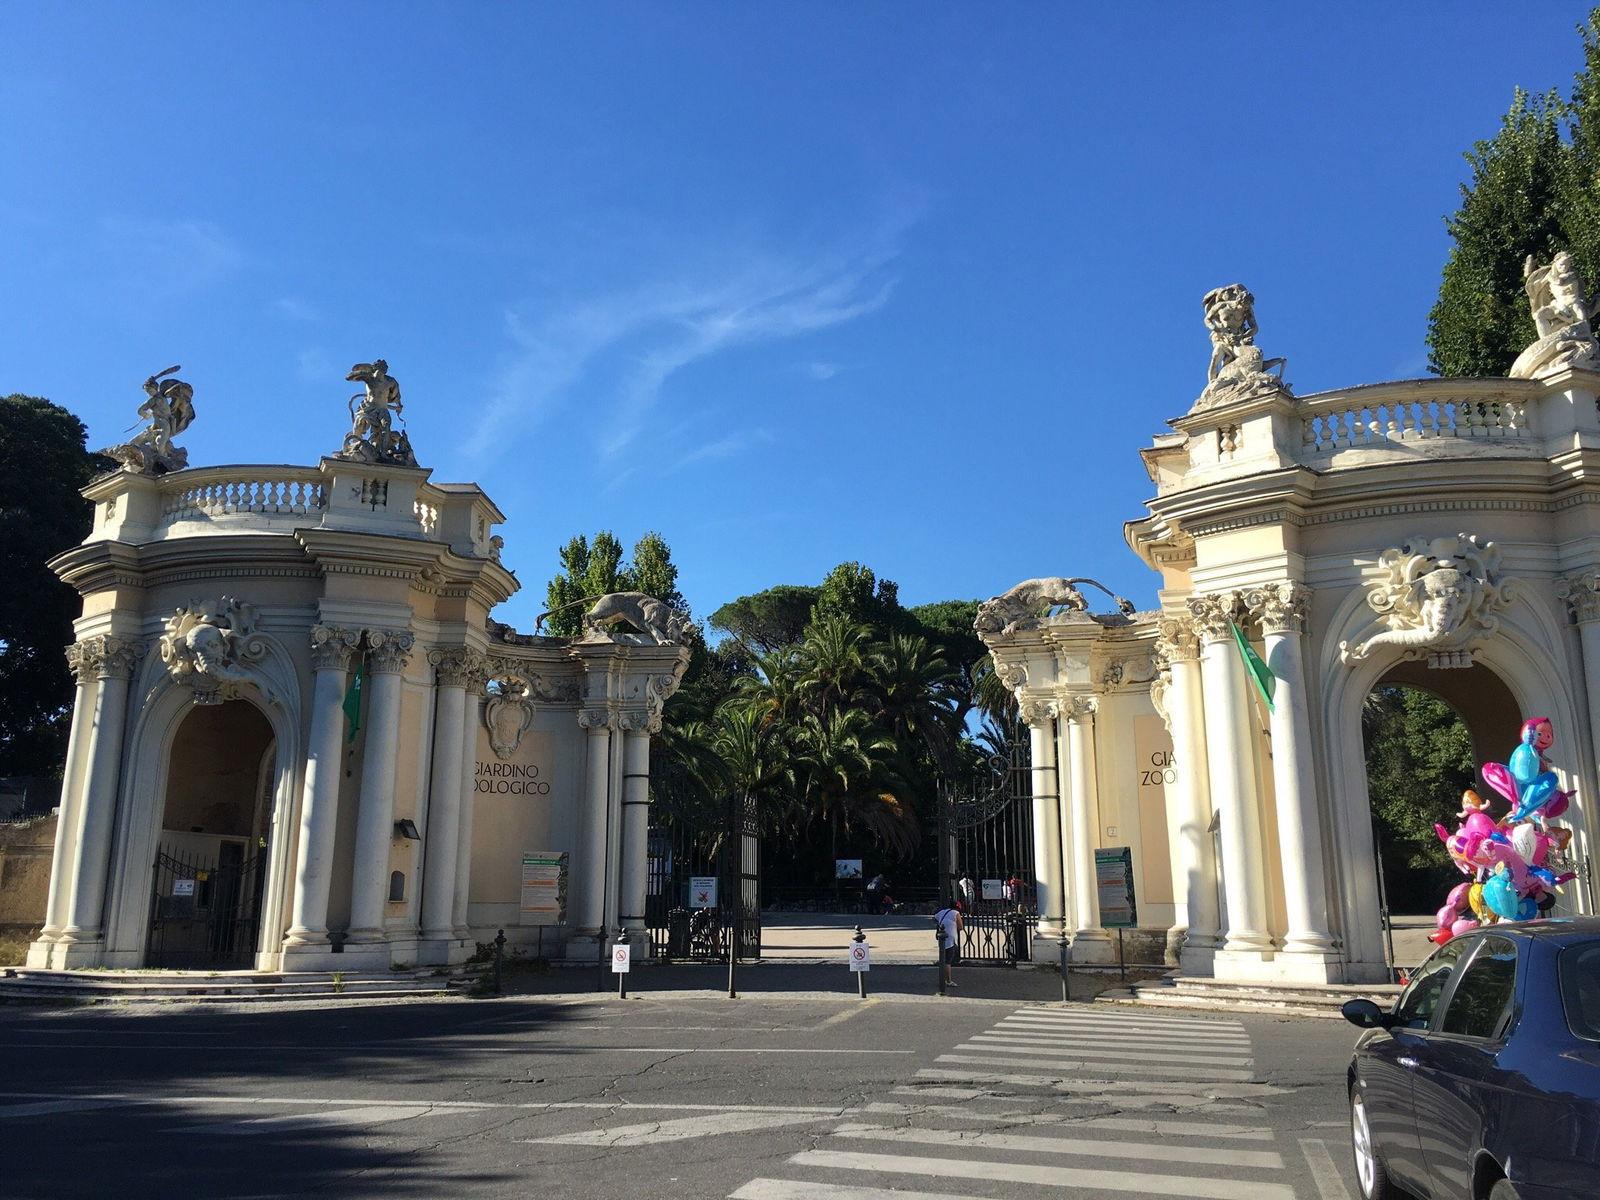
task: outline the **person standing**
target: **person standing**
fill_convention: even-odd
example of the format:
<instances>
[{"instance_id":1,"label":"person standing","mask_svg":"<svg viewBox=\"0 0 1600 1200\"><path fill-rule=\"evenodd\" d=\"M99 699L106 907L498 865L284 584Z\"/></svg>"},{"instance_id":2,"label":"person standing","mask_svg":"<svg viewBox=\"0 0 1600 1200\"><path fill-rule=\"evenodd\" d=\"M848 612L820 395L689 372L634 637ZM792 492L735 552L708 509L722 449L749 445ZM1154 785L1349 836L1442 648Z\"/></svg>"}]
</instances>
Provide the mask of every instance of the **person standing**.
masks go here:
<instances>
[{"instance_id":1,"label":"person standing","mask_svg":"<svg viewBox=\"0 0 1600 1200\"><path fill-rule=\"evenodd\" d=\"M976 887L972 877L964 874L957 883L962 903L966 909L971 910L974 903Z\"/></svg>"},{"instance_id":2,"label":"person standing","mask_svg":"<svg viewBox=\"0 0 1600 1200\"><path fill-rule=\"evenodd\" d=\"M952 976L952 970L959 953L959 936L965 924L958 905L947 904L934 914L934 919L939 928L941 955L940 968L946 988L956 986Z\"/></svg>"}]
</instances>

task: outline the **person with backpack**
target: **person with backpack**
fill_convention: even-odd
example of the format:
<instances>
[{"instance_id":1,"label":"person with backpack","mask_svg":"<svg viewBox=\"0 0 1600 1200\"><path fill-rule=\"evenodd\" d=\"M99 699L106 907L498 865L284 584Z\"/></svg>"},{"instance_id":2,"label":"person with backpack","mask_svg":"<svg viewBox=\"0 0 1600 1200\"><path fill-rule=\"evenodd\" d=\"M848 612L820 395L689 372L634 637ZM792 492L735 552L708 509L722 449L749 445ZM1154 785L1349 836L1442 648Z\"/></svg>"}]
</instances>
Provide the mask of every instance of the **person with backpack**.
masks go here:
<instances>
[{"instance_id":1,"label":"person with backpack","mask_svg":"<svg viewBox=\"0 0 1600 1200\"><path fill-rule=\"evenodd\" d=\"M952 969L959 954L959 936L964 926L962 914L958 905L947 904L934 914L934 919L938 927L941 952L940 970L946 987L956 986L952 977Z\"/></svg>"}]
</instances>

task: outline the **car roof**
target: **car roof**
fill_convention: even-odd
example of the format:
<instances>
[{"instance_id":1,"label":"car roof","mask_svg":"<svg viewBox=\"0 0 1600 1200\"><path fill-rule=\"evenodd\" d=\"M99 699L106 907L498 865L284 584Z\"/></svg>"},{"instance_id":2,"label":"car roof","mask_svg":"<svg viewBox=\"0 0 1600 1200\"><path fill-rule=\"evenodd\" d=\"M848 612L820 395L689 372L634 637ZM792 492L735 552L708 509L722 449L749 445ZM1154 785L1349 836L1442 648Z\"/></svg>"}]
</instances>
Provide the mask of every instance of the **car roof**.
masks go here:
<instances>
[{"instance_id":1,"label":"car roof","mask_svg":"<svg viewBox=\"0 0 1600 1200\"><path fill-rule=\"evenodd\" d=\"M1520 937L1545 941L1587 941L1600 937L1600 917L1581 916L1548 918L1524 922L1503 922L1478 928L1465 936L1485 933Z\"/></svg>"}]
</instances>

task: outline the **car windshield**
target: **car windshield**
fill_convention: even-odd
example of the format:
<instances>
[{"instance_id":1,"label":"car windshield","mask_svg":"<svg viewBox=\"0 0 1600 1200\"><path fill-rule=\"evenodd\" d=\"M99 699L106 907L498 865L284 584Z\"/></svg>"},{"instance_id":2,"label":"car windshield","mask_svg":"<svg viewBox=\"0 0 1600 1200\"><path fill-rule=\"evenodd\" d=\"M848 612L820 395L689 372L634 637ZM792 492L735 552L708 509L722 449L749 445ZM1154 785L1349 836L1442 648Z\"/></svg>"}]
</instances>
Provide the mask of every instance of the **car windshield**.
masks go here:
<instances>
[{"instance_id":1,"label":"car windshield","mask_svg":"<svg viewBox=\"0 0 1600 1200\"><path fill-rule=\"evenodd\" d=\"M1600 941L1565 948L1558 957L1558 974L1564 1011L1569 1028L1577 1037L1592 1041L1600 1041Z\"/></svg>"},{"instance_id":2,"label":"car windshield","mask_svg":"<svg viewBox=\"0 0 1600 1200\"><path fill-rule=\"evenodd\" d=\"M1401 996L1396 1006L1394 1025L1402 1028L1427 1029L1439 1000L1464 951L1476 945L1475 939L1462 938L1453 940L1434 953L1413 975L1412 983Z\"/></svg>"}]
</instances>

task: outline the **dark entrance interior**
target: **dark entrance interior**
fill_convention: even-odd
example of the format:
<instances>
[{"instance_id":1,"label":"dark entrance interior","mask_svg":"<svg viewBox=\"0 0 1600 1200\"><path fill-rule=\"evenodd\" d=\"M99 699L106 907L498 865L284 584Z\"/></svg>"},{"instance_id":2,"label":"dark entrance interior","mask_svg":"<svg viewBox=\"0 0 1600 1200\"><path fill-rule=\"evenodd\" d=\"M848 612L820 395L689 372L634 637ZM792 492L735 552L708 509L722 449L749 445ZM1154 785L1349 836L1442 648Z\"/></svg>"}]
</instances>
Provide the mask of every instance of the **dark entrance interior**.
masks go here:
<instances>
[{"instance_id":1,"label":"dark entrance interior","mask_svg":"<svg viewBox=\"0 0 1600 1200\"><path fill-rule=\"evenodd\" d=\"M172 744L161 833L152 878L150 931L146 957L148 966L197 968L252 965L256 951L264 885L275 746L271 727L260 711L247 701L195 707L185 718Z\"/></svg>"}]
</instances>

